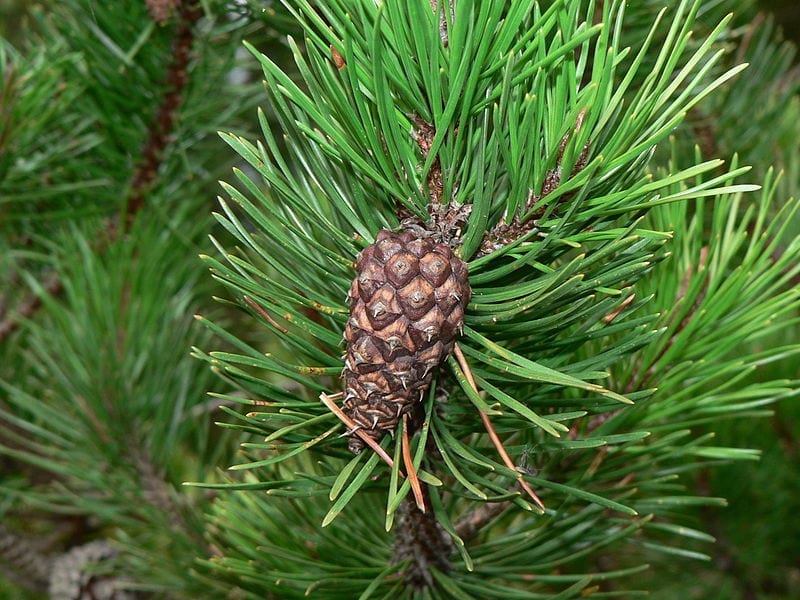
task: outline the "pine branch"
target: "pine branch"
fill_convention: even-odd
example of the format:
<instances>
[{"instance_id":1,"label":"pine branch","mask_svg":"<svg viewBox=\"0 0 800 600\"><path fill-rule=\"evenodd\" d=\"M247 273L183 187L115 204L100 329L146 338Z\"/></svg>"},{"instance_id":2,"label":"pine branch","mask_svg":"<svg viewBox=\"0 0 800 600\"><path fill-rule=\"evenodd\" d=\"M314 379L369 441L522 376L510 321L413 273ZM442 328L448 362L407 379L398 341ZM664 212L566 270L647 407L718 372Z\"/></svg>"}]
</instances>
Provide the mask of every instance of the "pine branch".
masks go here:
<instances>
[{"instance_id":1,"label":"pine branch","mask_svg":"<svg viewBox=\"0 0 800 600\"><path fill-rule=\"evenodd\" d=\"M423 512L410 497L406 497L396 511L395 539L391 564L408 563L403 572L403 576L408 586L416 590L435 587L431 567L445 574L451 570L452 564L449 557L453 553L454 547L451 539L437 520L433 511ZM430 506L430 500L427 488L423 487L426 505Z\"/></svg>"},{"instance_id":2,"label":"pine branch","mask_svg":"<svg viewBox=\"0 0 800 600\"><path fill-rule=\"evenodd\" d=\"M167 87L141 150L139 164L131 179L129 198L126 205L125 226L127 229L135 217L144 206L146 195L157 177L164 151L169 144L188 79L188 70L195 33L195 25L202 15L201 8L186 0L177 7L178 25L174 33L172 59L165 72ZM40 296L31 292L0 324L0 344L4 343L20 326L25 320L33 318L42 304ZM42 287L45 293L53 297L59 296L63 285L55 273L46 274ZM112 244L120 235L118 222L109 219L104 237L106 244ZM155 21L162 21L168 7L154 2L150 7Z\"/></svg>"},{"instance_id":3,"label":"pine branch","mask_svg":"<svg viewBox=\"0 0 800 600\"><path fill-rule=\"evenodd\" d=\"M192 0L177 0L177 24L172 43L172 61L167 67L164 79L167 86L155 117L150 126L146 140L141 149L139 165L132 178L130 195L127 203L126 217L128 225L144 205L146 194L157 177L163 154L170 140L188 80L188 68L195 36L195 25L202 15L202 9ZM163 3L151 2L147 4L153 13L154 20L161 22L173 7L171 2L166 7Z\"/></svg>"},{"instance_id":4,"label":"pine branch","mask_svg":"<svg viewBox=\"0 0 800 600\"><path fill-rule=\"evenodd\" d=\"M743 69L724 63L730 18L698 37L700 3L686 0L661 13L653 1L640 10L623 2L532 4L519 1L453 5L454 14L430 12L431 1L418 0L405 7L333 0L323 7L301 0L293 11L303 25L306 53L294 46L298 78L253 48L265 72L268 108L277 124L262 122L263 140L224 136L252 171L237 171L218 219L234 241L214 241L219 257L205 257L214 275L245 303L282 351L276 354L204 320L235 352L197 353L259 405L230 426L262 439L245 443L244 479L214 486L292 497L315 533L336 519L370 549L354 559L353 588L389 598L399 590L393 572L375 560L386 541L369 508L385 499L386 529L394 531L392 566L405 565L405 585L433 596L516 597L526 592L574 597L597 590L596 581L631 574L634 568L598 575L597 551L660 525L679 541L663 551L690 556L680 545L694 534L673 523L682 505L720 506L722 500L692 496L674 478L708 459L755 458L750 450L710 446L708 437L691 435L691 428L719 417L762 414L752 408L793 392L794 381L743 390L718 380L800 350L795 347L725 360L719 325L735 342L755 339L797 304L761 260L762 244L746 247L737 204L757 186L733 183L747 168L682 152L688 164L660 162L670 134L687 131L685 116ZM360 299L398 275L372 254L381 234L400 226L460 247L473 291L460 344L470 368L451 357L445 366L458 382L445 403L432 391L413 398L419 442L395 439L392 466L375 455L349 457L332 433L339 426L315 398L329 399L330 375L340 372L341 331L353 326L343 295ZM219 525L223 556L215 566L255 594L274 589L275 573L299 595L344 580L342 563L325 563L321 547L281 546L279 553L304 565L299 568L266 550L257 556L236 549L238 538L252 539L238 505L271 511L261 496L221 502ZM408 388L408 371L378 362L372 349L354 351L346 332L345 372L363 364L364 383L402 395ZM400 457L415 467L434 510L420 511L400 473ZM519 478L546 491L550 510L544 519L514 487ZM717 251L702 274L684 267L700 255L700 240ZM389 407L375 400L377 418L389 414L383 433L400 431ZM535 455L536 469L521 474L511 457ZM664 259L688 248L678 270ZM702 220L705 198L722 208ZM698 217L692 221L685 202L696 201ZM487 438L478 418L492 415ZM637 43L626 44L630 24ZM496 516L515 509L513 520ZM715 286L703 281L714 270ZM442 45L442 14L448 43ZM643 389L642 379L660 390ZM366 417L358 425L376 428Z\"/></svg>"}]
</instances>

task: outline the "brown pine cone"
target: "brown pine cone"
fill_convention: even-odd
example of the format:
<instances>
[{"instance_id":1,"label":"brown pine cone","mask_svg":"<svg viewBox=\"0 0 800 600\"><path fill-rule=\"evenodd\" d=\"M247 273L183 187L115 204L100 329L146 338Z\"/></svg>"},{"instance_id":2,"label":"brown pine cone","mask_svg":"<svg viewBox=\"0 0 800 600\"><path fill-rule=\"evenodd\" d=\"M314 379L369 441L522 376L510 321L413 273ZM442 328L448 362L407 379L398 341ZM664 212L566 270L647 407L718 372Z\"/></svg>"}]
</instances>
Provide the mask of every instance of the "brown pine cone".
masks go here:
<instances>
[{"instance_id":1,"label":"brown pine cone","mask_svg":"<svg viewBox=\"0 0 800 600\"><path fill-rule=\"evenodd\" d=\"M412 410L424 396L435 368L452 352L456 336L462 329L465 308L471 296L466 264L445 244L436 243L428 237L419 237L408 231L400 233L382 230L373 244L362 251L357 260L357 276L352 283L349 293L350 316L344 334L347 346L343 377L345 381L344 410L360 429L378 441L386 431L393 431L402 415ZM350 449L358 454L363 448L363 441L351 433Z\"/></svg>"}]
</instances>

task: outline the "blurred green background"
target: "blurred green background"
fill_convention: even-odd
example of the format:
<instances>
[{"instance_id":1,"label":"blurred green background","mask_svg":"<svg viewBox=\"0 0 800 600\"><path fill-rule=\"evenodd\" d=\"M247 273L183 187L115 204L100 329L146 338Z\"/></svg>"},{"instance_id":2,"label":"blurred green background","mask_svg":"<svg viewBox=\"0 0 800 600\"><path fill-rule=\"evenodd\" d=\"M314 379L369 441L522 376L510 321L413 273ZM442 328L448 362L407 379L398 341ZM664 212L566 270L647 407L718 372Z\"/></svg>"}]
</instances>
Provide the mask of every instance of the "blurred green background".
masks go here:
<instances>
[{"instance_id":1,"label":"blurred green background","mask_svg":"<svg viewBox=\"0 0 800 600\"><path fill-rule=\"evenodd\" d=\"M795 0L760 0L759 4L763 9L774 13L777 22L780 23L786 36L796 41L800 38L800 4Z\"/></svg>"}]
</instances>

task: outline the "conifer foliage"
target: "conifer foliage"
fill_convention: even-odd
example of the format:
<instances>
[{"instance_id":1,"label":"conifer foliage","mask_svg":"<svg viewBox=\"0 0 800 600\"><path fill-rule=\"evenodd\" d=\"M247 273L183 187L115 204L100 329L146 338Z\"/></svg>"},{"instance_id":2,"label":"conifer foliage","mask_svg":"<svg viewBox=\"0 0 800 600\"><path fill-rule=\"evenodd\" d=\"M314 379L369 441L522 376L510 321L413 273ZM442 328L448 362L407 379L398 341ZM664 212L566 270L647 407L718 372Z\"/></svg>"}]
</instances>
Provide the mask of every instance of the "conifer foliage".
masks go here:
<instances>
[{"instance_id":1,"label":"conifer foliage","mask_svg":"<svg viewBox=\"0 0 800 600\"><path fill-rule=\"evenodd\" d=\"M225 557L210 563L219 573L243 575L280 596L312 592L341 597L579 597L609 579L638 572L636 565L600 573L581 561L618 540L681 555L681 536L704 536L674 523L674 511L685 505L722 503L721 499L692 496L677 475L710 459L754 458L750 450L715 447L688 428L716 415L734 416L796 390L757 383L746 387L739 378L759 363L797 352L797 348L732 353L778 326L755 315L747 295L771 290L756 302L777 317L797 309L797 292L783 287L795 274L791 247L776 260L771 254L795 208L790 202L776 219L768 219L773 178L751 209L738 209L759 186L738 182L750 168L712 158L653 160L679 150L669 139L692 110L745 68L727 64L720 43L730 16L693 37L700 3L680 2L667 11L637 13L652 18L645 33L629 37L626 3L414 2L405 5L334 1L316 7L300 1L291 9L305 31L305 53L293 45L300 82L260 52L268 99L281 128L264 123L260 142L226 134L227 141L260 177L238 170L217 218L239 247L206 259L215 275L233 291L283 348L266 354L207 321L207 325L239 350L201 354L258 405L237 426L263 437L244 444L246 480L218 487L265 491L270 502L244 496L218 508L219 543L266 520L294 522L296 510L306 514L312 533L301 540L269 537L257 555L242 553L228 542ZM459 221L454 251L468 266L471 293L462 333L444 367L434 370L407 345L409 365L389 361L381 351L360 352L387 342L362 323L371 297L357 286L383 284L392 267L371 263L382 244L410 245L409 222L430 233ZM377 450L348 458L340 434L396 428ZM421 372L434 383L418 400L403 376ZM398 281L380 304L395 324L408 308L384 308L404 292ZM380 396L403 394L396 412L372 399L365 382ZM336 406L344 351L344 413ZM418 411L417 421L399 419L411 402ZM364 419L353 398L377 410ZM349 288L352 311L341 301Z\"/></svg>"},{"instance_id":2,"label":"conifer foliage","mask_svg":"<svg viewBox=\"0 0 800 600\"><path fill-rule=\"evenodd\" d=\"M800 260L797 206L800 166L792 155L799 130L798 79L786 76L790 56L743 0L735 17L713 1L422 0L144 1L113 3L67 0L52 14L36 13L35 30L49 44L2 45L0 111L0 262L4 267L0 320L0 563L21 588L56 598L528 598L638 597L670 563L708 560L715 540L699 519L727 503L697 483L715 466L759 458L759 450L714 441L716 432L739 420L771 416L770 405L796 397ZM741 126L742 93L759 97L751 123ZM769 122L782 124L769 144L761 134Z\"/></svg>"}]
</instances>

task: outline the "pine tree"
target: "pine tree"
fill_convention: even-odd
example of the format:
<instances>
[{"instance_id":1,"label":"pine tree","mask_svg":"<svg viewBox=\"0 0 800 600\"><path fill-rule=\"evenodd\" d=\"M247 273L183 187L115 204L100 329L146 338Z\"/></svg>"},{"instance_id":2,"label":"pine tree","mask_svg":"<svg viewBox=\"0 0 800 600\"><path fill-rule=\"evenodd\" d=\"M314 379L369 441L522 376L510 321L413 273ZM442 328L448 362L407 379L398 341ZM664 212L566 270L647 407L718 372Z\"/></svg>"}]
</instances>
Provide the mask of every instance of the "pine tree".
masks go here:
<instances>
[{"instance_id":1,"label":"pine tree","mask_svg":"<svg viewBox=\"0 0 800 600\"><path fill-rule=\"evenodd\" d=\"M760 457L736 438L736 425L796 407L800 249L796 196L800 186L798 77L790 69L793 51L745 0L734 17L718 2L594 2L294 0L281 7L265 3L159 1L110 3L70 0L36 15L23 47L1 46L0 208L3 273L0 385L0 455L3 460L0 557L20 589L57 598L199 597L286 598L524 598L639 597L647 587L668 593L670 563L709 559L723 500L713 470ZM749 471L766 480L777 472L762 460ZM213 219L211 201L218 178L225 180Z\"/></svg>"}]
</instances>

